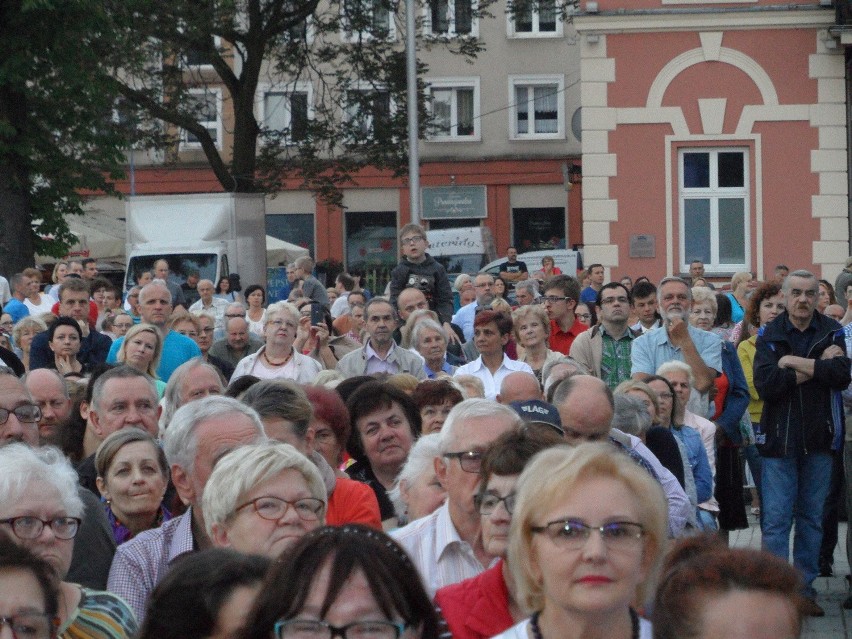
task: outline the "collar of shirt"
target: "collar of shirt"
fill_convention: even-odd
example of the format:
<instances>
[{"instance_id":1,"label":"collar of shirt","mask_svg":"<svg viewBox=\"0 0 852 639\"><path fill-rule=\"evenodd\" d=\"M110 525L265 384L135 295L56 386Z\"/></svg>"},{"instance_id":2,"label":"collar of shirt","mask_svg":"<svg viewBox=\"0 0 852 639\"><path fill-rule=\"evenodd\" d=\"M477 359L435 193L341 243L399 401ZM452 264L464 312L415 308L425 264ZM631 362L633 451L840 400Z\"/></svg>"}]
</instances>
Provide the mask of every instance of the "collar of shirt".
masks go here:
<instances>
[{"instance_id":1,"label":"collar of shirt","mask_svg":"<svg viewBox=\"0 0 852 639\"><path fill-rule=\"evenodd\" d=\"M481 370L484 368L486 368L482 359L481 354L477 359L471 362L473 370ZM504 351L503 359L500 368L506 367L506 363L509 358Z\"/></svg>"},{"instance_id":2,"label":"collar of shirt","mask_svg":"<svg viewBox=\"0 0 852 639\"><path fill-rule=\"evenodd\" d=\"M371 344L371 340L367 340L367 342L364 348L366 359L368 360L374 357L379 360L384 362L389 361L394 353L396 346L395 342L391 341L391 346L386 356L383 358L373 349Z\"/></svg>"},{"instance_id":3,"label":"collar of shirt","mask_svg":"<svg viewBox=\"0 0 852 639\"><path fill-rule=\"evenodd\" d=\"M435 521L435 541L438 561L440 560L447 551L453 547L458 546L471 548L469 544L460 537L452 521L449 511L449 504L446 502L438 509Z\"/></svg>"},{"instance_id":4,"label":"collar of shirt","mask_svg":"<svg viewBox=\"0 0 852 639\"><path fill-rule=\"evenodd\" d=\"M625 338L625 337L632 341L635 337L631 331L630 326L625 326L624 330L620 336L616 336L611 334L606 330L604 324L599 324L599 330L602 336L606 335L607 336L616 341L619 341Z\"/></svg>"},{"instance_id":5,"label":"collar of shirt","mask_svg":"<svg viewBox=\"0 0 852 639\"><path fill-rule=\"evenodd\" d=\"M181 520L178 524L172 542L169 547L167 561L170 564L179 557L195 550L196 546L192 531L192 509L191 507L181 516Z\"/></svg>"}]
</instances>

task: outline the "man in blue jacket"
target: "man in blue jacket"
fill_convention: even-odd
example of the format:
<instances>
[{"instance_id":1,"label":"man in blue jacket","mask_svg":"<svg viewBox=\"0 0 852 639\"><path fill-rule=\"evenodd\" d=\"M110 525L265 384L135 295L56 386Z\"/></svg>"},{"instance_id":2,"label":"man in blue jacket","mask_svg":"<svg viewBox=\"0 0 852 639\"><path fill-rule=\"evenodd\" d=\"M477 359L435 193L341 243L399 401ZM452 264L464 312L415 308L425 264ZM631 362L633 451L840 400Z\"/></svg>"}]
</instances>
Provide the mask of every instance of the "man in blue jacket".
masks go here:
<instances>
[{"instance_id":1,"label":"man in blue jacket","mask_svg":"<svg viewBox=\"0 0 852 639\"><path fill-rule=\"evenodd\" d=\"M803 576L804 597L800 612L810 616L821 616L825 613L816 602L813 581L819 573L818 562L822 531L822 513L831 478L832 452L843 443L843 418L839 392L850 385L850 359L846 357L844 337L840 325L836 321L817 312L818 284L816 277L808 271L798 270L789 275L783 285L787 309L762 329L757 338L754 371L755 387L765 403L756 439L759 452L763 458L762 479L762 536L764 549L787 560L790 530L795 517L796 532L793 551L794 563Z\"/></svg>"}]
</instances>

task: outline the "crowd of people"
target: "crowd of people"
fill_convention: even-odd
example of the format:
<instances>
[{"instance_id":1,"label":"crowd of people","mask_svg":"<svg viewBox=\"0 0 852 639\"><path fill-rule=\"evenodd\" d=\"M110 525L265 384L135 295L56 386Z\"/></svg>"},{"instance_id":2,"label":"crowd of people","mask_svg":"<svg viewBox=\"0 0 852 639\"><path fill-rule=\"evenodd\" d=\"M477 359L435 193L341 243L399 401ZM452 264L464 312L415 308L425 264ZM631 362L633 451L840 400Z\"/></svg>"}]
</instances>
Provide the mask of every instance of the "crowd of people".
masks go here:
<instances>
[{"instance_id":1,"label":"crowd of people","mask_svg":"<svg viewBox=\"0 0 852 639\"><path fill-rule=\"evenodd\" d=\"M852 413L850 378L852 291L839 293L807 271L778 267L772 280L758 283L749 272L734 274L728 292L716 292L697 260L686 277L605 279L605 267L595 263L577 277L559 272L549 257L532 273L511 247L498 277L481 272L451 280L431 255L422 226L408 224L400 230L401 259L383 296L362 289L357 277L342 272L328 290L316 278L308 256L288 267L289 299L270 302L264 287L190 277L177 285L162 259L123 297L91 263L60 263L43 293L36 270L13 275L0 324L8 343L0 355L0 634L7 624L15 637L189 638L370 639L743 636L797 637L804 617L823 614L813 585L817 575L831 571L844 466L844 414ZM765 552L728 548L728 532L749 526L748 508L759 521ZM788 562L794 522L793 566Z\"/></svg>"}]
</instances>

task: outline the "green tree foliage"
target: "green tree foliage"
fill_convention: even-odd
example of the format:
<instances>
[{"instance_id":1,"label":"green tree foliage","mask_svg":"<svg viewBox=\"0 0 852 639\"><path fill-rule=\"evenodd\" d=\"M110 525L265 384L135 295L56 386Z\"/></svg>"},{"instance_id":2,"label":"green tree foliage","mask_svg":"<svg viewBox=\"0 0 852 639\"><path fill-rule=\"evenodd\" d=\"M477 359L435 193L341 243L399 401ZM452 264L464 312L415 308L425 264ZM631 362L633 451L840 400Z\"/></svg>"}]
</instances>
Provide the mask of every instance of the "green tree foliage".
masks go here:
<instances>
[{"instance_id":1,"label":"green tree foliage","mask_svg":"<svg viewBox=\"0 0 852 639\"><path fill-rule=\"evenodd\" d=\"M0 273L10 274L32 265L34 253L62 256L72 240L64 217L82 212L81 205L85 191L111 191L110 181L120 176L130 138L127 131L113 118L117 95L102 63L111 40L101 3L96 0L3 0L0 4L0 40L3 44L3 54L0 58Z\"/></svg>"},{"instance_id":2,"label":"green tree foliage","mask_svg":"<svg viewBox=\"0 0 852 639\"><path fill-rule=\"evenodd\" d=\"M144 109L154 122L167 123L165 133L172 133L171 150L178 147L181 128L196 140L224 190L234 192L275 192L286 180L294 180L332 202L339 200L338 186L360 168L367 166L404 173L406 168L406 81L401 12L396 0L177 0L167 3L151 0L107 0L108 11L128 43L115 57L115 76L123 79L120 90L128 100ZM295 83L311 84L313 93L311 118L292 118L283 126L265 127L256 107L259 85L290 96ZM192 93L200 88L221 88L226 125L234 143L221 150L203 123L204 115ZM466 37L430 43L448 47L463 55L474 55L481 49L476 39ZM426 122L426 113L421 104L421 121Z\"/></svg>"}]
</instances>

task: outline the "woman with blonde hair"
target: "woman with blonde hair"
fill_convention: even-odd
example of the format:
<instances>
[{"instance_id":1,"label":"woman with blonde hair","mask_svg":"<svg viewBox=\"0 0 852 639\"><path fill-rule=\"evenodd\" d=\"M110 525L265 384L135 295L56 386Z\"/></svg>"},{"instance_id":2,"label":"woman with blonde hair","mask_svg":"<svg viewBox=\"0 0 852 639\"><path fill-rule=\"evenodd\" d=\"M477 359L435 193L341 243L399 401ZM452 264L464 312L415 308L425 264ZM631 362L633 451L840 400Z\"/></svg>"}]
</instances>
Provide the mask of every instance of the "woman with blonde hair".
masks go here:
<instances>
[{"instance_id":1,"label":"woman with blonde hair","mask_svg":"<svg viewBox=\"0 0 852 639\"><path fill-rule=\"evenodd\" d=\"M542 371L547 362L558 360L563 354L549 349L548 340L550 332L550 321L544 308L539 305L524 305L512 312L513 328L514 335L518 345L518 360L527 363L532 369L540 384L543 384Z\"/></svg>"},{"instance_id":2,"label":"woman with blonde hair","mask_svg":"<svg viewBox=\"0 0 852 639\"><path fill-rule=\"evenodd\" d=\"M134 326L128 330L117 353L116 360L147 374L155 380L159 397L162 398L166 387L166 383L158 379L157 372L162 354L163 343L158 328L151 324L141 323Z\"/></svg>"},{"instance_id":3,"label":"woman with blonde hair","mask_svg":"<svg viewBox=\"0 0 852 639\"><path fill-rule=\"evenodd\" d=\"M745 314L745 310L748 306L748 292L752 288L751 283L753 279L752 273L748 272L736 272L731 279L731 292L726 294L731 303L732 309L732 321L736 323L740 322L743 318Z\"/></svg>"},{"instance_id":4,"label":"woman with blonde hair","mask_svg":"<svg viewBox=\"0 0 852 639\"><path fill-rule=\"evenodd\" d=\"M651 637L651 624L638 616L635 609L650 599L667 544L667 504L659 483L626 455L616 452L609 443L587 443L574 448L562 446L540 452L527 466L516 484L516 498L509 535L508 562L514 581L517 601L532 615L498 636L502 639L572 639L591 636L623 639Z\"/></svg>"},{"instance_id":5,"label":"woman with blonde hair","mask_svg":"<svg viewBox=\"0 0 852 639\"><path fill-rule=\"evenodd\" d=\"M15 347L14 351L24 365L25 369L29 372L30 351L33 339L38 333L43 332L47 330L47 326L44 321L37 317L28 316L23 318L15 324L12 330L12 335Z\"/></svg>"},{"instance_id":6,"label":"woman with blonde hair","mask_svg":"<svg viewBox=\"0 0 852 639\"><path fill-rule=\"evenodd\" d=\"M27 296L23 301L24 305L28 308L30 316L36 316L50 312L55 302L52 297L40 292L41 278L41 271L36 268L27 268L22 272L26 277L30 278L30 284L27 292Z\"/></svg>"}]
</instances>

